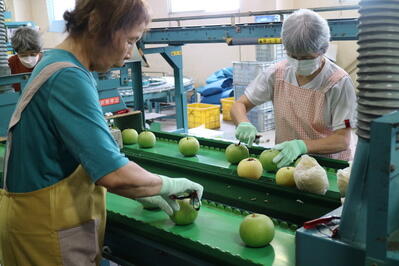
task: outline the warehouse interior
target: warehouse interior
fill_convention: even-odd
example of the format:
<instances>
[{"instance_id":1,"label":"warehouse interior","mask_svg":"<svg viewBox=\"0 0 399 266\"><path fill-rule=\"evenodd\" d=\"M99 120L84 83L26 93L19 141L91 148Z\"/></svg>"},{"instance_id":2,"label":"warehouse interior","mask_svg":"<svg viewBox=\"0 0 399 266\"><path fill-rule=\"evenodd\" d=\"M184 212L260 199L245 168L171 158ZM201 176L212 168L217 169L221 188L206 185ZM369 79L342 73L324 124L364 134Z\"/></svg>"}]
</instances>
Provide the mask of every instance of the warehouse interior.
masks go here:
<instances>
[{"instance_id":1,"label":"warehouse interior","mask_svg":"<svg viewBox=\"0 0 399 266\"><path fill-rule=\"evenodd\" d=\"M398 150L399 116L398 112L399 56L399 2L395 0L275 0L271 1L253 0L119 0L0 0L0 266L17 265L317 265L399 265L399 155Z\"/></svg>"}]
</instances>

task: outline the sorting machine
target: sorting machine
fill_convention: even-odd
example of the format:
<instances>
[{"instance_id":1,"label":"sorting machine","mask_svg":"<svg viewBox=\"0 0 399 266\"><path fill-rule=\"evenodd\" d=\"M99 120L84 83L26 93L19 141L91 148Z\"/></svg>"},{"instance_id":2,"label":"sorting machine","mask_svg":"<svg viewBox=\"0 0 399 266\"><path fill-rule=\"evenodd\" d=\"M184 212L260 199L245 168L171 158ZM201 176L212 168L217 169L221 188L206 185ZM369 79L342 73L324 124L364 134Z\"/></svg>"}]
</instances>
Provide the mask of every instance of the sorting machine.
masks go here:
<instances>
[{"instance_id":1,"label":"sorting machine","mask_svg":"<svg viewBox=\"0 0 399 266\"><path fill-rule=\"evenodd\" d=\"M298 191L294 188L277 186L274 181L274 174L265 172L261 180L251 180L238 177L236 173L236 167L229 164L225 159L224 150L230 143L225 141L200 138L201 150L197 157L187 158L183 157L178 150L178 141L183 135L176 133L157 132L157 142L155 147L150 149L141 149L136 145L125 146L122 151L127 157L153 172L174 177L185 177L202 184L205 188L204 200L198 218L194 224L186 226L175 226L166 214L161 211L146 211L135 201L109 193L107 197L108 218L104 252L104 256L123 265L136 264L156 264L175 265L179 263L192 264L275 265L293 265L295 261L295 233L304 221L316 218L337 208L341 204L336 182L336 170L347 167L348 162L319 158L320 163L326 168L330 182L330 188L326 195L322 196ZM275 238L268 247L255 249L246 247L239 238L239 225L245 216L253 212L268 214L275 224L276 232ZM142 113L136 112L131 115L115 117L115 124L122 130L128 127L141 131L144 125ZM10 116L19 94L0 94L3 103L2 116L6 118ZM13 83L17 81L26 81L25 75L0 78L0 84ZM123 80L106 81L99 79L100 88L110 87L111 82L121 84L127 82ZM258 156L264 149L259 147L253 147L249 150L253 156ZM119 110L120 105L107 105L108 111L114 112ZM2 166L5 142L0 145L0 162ZM15 99L11 102L5 103L6 95L13 95ZM138 100L137 110L142 110L143 102ZM134 67L135 62L129 62L126 67ZM141 93L135 91L135 99ZM124 79L125 75L118 77Z\"/></svg>"},{"instance_id":2,"label":"sorting machine","mask_svg":"<svg viewBox=\"0 0 399 266\"><path fill-rule=\"evenodd\" d=\"M205 190L203 203L197 219L194 224L186 226L176 226L163 211L144 210L139 203L116 195L108 195L107 203L108 217L105 255L115 261L124 264L135 263L153 265L203 264L208 265L295 265L295 232L305 221L317 218L339 207L341 203L336 181L336 170L348 167L347 162L322 158L317 158L327 171L330 184L328 192L324 196L299 191L295 188L276 185L274 173L265 172L259 180L244 179L236 175L236 167L227 162L224 152L229 142L198 137L201 147L199 153L194 157L185 157L179 152L178 142L182 134L154 131L157 141L154 148L140 149L137 144L125 145L122 151L129 158L152 172L173 177L185 177L203 185ZM254 212L269 215L275 224L276 234L271 244L263 248L248 248L241 242L239 235L239 226L246 215ZM260 147L252 147L249 152L256 157L265 149Z\"/></svg>"},{"instance_id":3,"label":"sorting machine","mask_svg":"<svg viewBox=\"0 0 399 266\"><path fill-rule=\"evenodd\" d=\"M299 191L295 188L275 185L274 173L265 172L259 180L246 179L237 176L236 167L226 161L224 152L229 142L200 138L201 149L196 157L185 157L178 151L178 140L183 136L180 134L154 131L157 137L155 148L140 149L137 144L124 146L122 151L129 158L152 172L173 177L185 177L203 185L205 190L203 203L197 219L194 224L186 226L176 226L163 211L144 210L139 202L108 193L107 198L107 207L108 215L104 254L108 258L123 265L136 264L148 264L177 265L181 263L189 264L248 265L295 265L295 232L305 221L317 218L340 206L340 197L336 182L336 170L347 167L347 162L321 158L317 158L327 171L330 184L328 192L323 196ZM239 235L239 226L246 215L253 212L266 214L271 217L275 224L276 234L271 244L263 248L247 248L241 241ZM252 147L249 152L256 157L264 150L260 147ZM0 152L4 152L4 146L1 145Z\"/></svg>"}]
</instances>

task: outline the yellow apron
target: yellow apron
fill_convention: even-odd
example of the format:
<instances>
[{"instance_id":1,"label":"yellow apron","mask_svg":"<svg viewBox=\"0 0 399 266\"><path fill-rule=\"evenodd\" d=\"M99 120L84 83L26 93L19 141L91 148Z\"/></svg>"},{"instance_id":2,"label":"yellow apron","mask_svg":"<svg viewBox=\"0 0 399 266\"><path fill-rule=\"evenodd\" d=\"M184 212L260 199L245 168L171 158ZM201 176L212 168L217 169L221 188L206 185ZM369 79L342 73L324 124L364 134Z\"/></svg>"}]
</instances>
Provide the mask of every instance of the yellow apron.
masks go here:
<instances>
[{"instance_id":1,"label":"yellow apron","mask_svg":"<svg viewBox=\"0 0 399 266\"><path fill-rule=\"evenodd\" d=\"M36 265L40 266L55 265L99 265L101 257L101 249L104 236L106 212L105 207L105 188L94 184L80 164L70 176L55 184L39 190L25 193L14 193L8 192L6 187L7 165L12 143L12 129L19 121L22 112L35 93L51 75L62 68L69 67L78 67L73 64L59 61L44 68L25 90L18 103L9 125L4 172L4 189L0 189L0 265L5 266L13 266Z\"/></svg>"}]
</instances>

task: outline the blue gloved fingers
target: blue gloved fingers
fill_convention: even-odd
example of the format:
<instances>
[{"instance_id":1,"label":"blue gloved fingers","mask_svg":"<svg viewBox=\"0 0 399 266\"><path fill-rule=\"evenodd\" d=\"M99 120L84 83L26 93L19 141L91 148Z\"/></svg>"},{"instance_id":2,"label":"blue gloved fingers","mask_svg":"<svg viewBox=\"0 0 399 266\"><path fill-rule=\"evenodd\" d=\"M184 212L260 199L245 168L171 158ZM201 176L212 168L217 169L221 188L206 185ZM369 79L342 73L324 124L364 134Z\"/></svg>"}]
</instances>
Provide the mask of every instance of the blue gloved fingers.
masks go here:
<instances>
[{"instance_id":1,"label":"blue gloved fingers","mask_svg":"<svg viewBox=\"0 0 399 266\"><path fill-rule=\"evenodd\" d=\"M250 132L246 132L245 137L245 142L248 146L249 145L250 139L251 132L250 134Z\"/></svg>"},{"instance_id":2,"label":"blue gloved fingers","mask_svg":"<svg viewBox=\"0 0 399 266\"><path fill-rule=\"evenodd\" d=\"M277 164L278 163L281 161L284 156L281 152L273 158L273 163Z\"/></svg>"},{"instance_id":3,"label":"blue gloved fingers","mask_svg":"<svg viewBox=\"0 0 399 266\"><path fill-rule=\"evenodd\" d=\"M285 146L284 143L285 142L278 144L273 147L274 150L283 150Z\"/></svg>"},{"instance_id":4,"label":"blue gloved fingers","mask_svg":"<svg viewBox=\"0 0 399 266\"><path fill-rule=\"evenodd\" d=\"M289 140L291 141L286 141L275 146L274 149L279 150L280 150L280 152L273 160L274 164L275 162L279 168L286 166L290 164L300 155L307 152L307 148L305 143L301 140Z\"/></svg>"},{"instance_id":5,"label":"blue gloved fingers","mask_svg":"<svg viewBox=\"0 0 399 266\"><path fill-rule=\"evenodd\" d=\"M284 157L277 165L278 168L281 168L287 166L291 164L293 160L292 160L289 158L288 157Z\"/></svg>"},{"instance_id":6,"label":"blue gloved fingers","mask_svg":"<svg viewBox=\"0 0 399 266\"><path fill-rule=\"evenodd\" d=\"M240 139L238 140L245 143L246 141L246 133L244 132L240 132L240 134L238 134L237 139Z\"/></svg>"},{"instance_id":7,"label":"blue gloved fingers","mask_svg":"<svg viewBox=\"0 0 399 266\"><path fill-rule=\"evenodd\" d=\"M241 137L240 141L246 144L247 142L247 132L243 132L241 136Z\"/></svg>"},{"instance_id":8,"label":"blue gloved fingers","mask_svg":"<svg viewBox=\"0 0 399 266\"><path fill-rule=\"evenodd\" d=\"M273 159L273 163L276 163L278 168L280 168L288 165L292 162L291 153L286 149L282 149L278 155ZM280 145L283 146L285 145Z\"/></svg>"},{"instance_id":9,"label":"blue gloved fingers","mask_svg":"<svg viewBox=\"0 0 399 266\"><path fill-rule=\"evenodd\" d=\"M280 152L281 153L282 153L284 157L283 158L279 163L280 163L281 167L287 166L293 162L293 160L298 156L295 156L289 149L285 149Z\"/></svg>"},{"instance_id":10,"label":"blue gloved fingers","mask_svg":"<svg viewBox=\"0 0 399 266\"><path fill-rule=\"evenodd\" d=\"M240 122L236 129L236 138L240 140L241 142L246 143L251 145L253 141L252 138L254 138L254 135L256 135L256 128L249 122Z\"/></svg>"},{"instance_id":11,"label":"blue gloved fingers","mask_svg":"<svg viewBox=\"0 0 399 266\"><path fill-rule=\"evenodd\" d=\"M250 136L249 134L248 141L248 147L252 147L254 140L255 140L255 136L251 134Z\"/></svg>"},{"instance_id":12,"label":"blue gloved fingers","mask_svg":"<svg viewBox=\"0 0 399 266\"><path fill-rule=\"evenodd\" d=\"M240 140L241 142L241 133L240 132L236 130L235 135L236 139Z\"/></svg>"}]
</instances>

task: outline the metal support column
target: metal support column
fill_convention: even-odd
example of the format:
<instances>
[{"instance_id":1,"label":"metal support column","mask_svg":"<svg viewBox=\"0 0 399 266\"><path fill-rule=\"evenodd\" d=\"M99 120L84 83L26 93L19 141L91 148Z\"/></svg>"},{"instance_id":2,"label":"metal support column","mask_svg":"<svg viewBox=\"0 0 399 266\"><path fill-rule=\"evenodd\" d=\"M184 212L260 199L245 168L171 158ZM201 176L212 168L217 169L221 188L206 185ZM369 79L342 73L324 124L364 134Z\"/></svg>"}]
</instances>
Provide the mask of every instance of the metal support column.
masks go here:
<instances>
[{"instance_id":1,"label":"metal support column","mask_svg":"<svg viewBox=\"0 0 399 266\"><path fill-rule=\"evenodd\" d=\"M139 61L135 61L133 62L129 62L131 71L132 79L132 89L134 93L134 109L142 112L143 122L143 128L145 128L145 116L144 103L144 99L142 81L142 75L141 62Z\"/></svg>"},{"instance_id":2,"label":"metal support column","mask_svg":"<svg viewBox=\"0 0 399 266\"><path fill-rule=\"evenodd\" d=\"M150 54L159 53L168 63L172 67L174 71L175 92L176 112L176 120L177 128L175 132L187 132L188 130L187 108L186 97L184 90L183 80L182 59L182 51L181 46L167 46L169 47L150 48L144 49L144 54Z\"/></svg>"}]
</instances>

